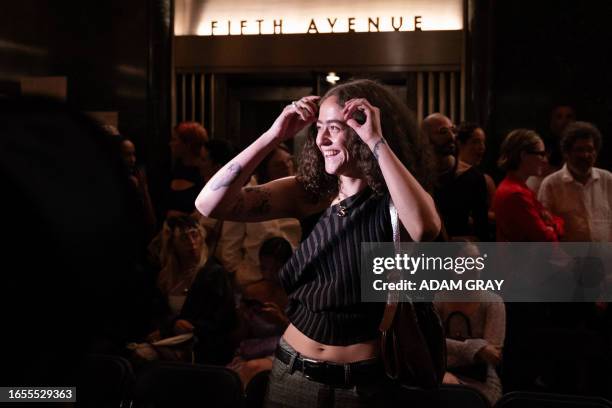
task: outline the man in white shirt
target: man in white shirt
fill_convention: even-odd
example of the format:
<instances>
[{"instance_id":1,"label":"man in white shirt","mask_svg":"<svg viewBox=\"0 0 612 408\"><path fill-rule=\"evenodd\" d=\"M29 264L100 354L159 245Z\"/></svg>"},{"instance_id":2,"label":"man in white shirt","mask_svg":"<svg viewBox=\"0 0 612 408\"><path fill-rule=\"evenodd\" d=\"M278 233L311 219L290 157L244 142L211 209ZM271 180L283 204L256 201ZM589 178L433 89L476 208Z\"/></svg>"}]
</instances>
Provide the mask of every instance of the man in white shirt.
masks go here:
<instances>
[{"instance_id":1,"label":"man in white shirt","mask_svg":"<svg viewBox=\"0 0 612 408\"><path fill-rule=\"evenodd\" d=\"M540 188L538 198L552 213L561 216L565 222L565 235L561 238L565 241L575 242L580 241L609 242L612 238L612 214L611 210L612 194L612 173L606 170L593 167L601 147L602 137L598 129L592 124L585 122L575 122L568 125L563 132L561 140L561 150L567 163L558 171L553 173L545 178Z\"/></svg>"}]
</instances>

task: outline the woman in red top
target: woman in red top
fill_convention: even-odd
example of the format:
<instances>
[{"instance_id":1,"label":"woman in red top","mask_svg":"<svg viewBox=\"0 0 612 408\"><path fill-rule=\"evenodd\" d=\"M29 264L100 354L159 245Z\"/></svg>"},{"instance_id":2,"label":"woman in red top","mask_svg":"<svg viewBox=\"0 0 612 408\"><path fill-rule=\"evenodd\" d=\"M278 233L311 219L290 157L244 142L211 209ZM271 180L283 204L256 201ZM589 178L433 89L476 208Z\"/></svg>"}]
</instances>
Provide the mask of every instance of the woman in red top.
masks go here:
<instances>
[{"instance_id":1,"label":"woman in red top","mask_svg":"<svg viewBox=\"0 0 612 408\"><path fill-rule=\"evenodd\" d=\"M493 205L496 216L496 231L497 241L513 241L520 242L531 241L535 242L552 241L558 241L563 232L563 222L561 218L553 215L545 209L525 183L527 177L540 175L545 161L545 147L540 137L535 131L524 129L517 129L509 133L503 142L501 148L501 153L498 163L499 167L507 172L506 176L499 186L494 197Z\"/></svg>"}]
</instances>

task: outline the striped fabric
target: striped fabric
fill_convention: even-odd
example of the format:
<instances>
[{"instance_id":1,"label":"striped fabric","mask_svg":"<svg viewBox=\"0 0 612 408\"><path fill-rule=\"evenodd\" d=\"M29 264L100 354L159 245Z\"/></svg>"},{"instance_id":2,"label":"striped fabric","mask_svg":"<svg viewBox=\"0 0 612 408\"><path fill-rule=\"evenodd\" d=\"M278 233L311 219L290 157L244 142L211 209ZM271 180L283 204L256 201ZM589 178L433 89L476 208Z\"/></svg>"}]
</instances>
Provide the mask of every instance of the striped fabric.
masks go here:
<instances>
[{"instance_id":1,"label":"striped fabric","mask_svg":"<svg viewBox=\"0 0 612 408\"><path fill-rule=\"evenodd\" d=\"M383 303L361 303L360 282L361 242L392 242L392 232L389 211L389 195L376 196L369 187L362 191L329 208L324 212L308 237L304 240L280 273L281 280L289 298L287 309L287 315L293 325L308 337L321 343L331 345L349 345L373 339L378 336L378 328L384 307ZM346 208L346 216L340 216L341 207Z\"/></svg>"}]
</instances>

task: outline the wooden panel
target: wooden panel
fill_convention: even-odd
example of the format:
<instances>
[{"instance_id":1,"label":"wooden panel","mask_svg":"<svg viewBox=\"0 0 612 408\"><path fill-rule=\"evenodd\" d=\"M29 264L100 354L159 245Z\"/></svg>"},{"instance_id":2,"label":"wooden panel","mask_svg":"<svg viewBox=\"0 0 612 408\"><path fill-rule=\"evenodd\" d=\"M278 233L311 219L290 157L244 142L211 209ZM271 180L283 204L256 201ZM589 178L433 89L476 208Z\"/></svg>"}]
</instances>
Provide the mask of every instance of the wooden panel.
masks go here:
<instances>
[{"instance_id":1,"label":"wooden panel","mask_svg":"<svg viewBox=\"0 0 612 408\"><path fill-rule=\"evenodd\" d=\"M450 75L450 118L455 124L457 121L457 91L456 93L457 82L456 78L458 73L452 72Z\"/></svg>"},{"instance_id":2,"label":"wooden panel","mask_svg":"<svg viewBox=\"0 0 612 408\"><path fill-rule=\"evenodd\" d=\"M424 73L419 71L417 79L417 118L420 123L425 116L424 111L424 102L423 104L424 96Z\"/></svg>"},{"instance_id":3,"label":"wooden panel","mask_svg":"<svg viewBox=\"0 0 612 408\"><path fill-rule=\"evenodd\" d=\"M447 70L461 65L462 31L422 31L417 32L359 33L327 34L310 35L306 34L284 35L205 37L195 36L181 36L175 38L175 65L177 70L216 72L252 72L261 71L318 69L327 70L351 70L355 68L383 71L434 70Z\"/></svg>"},{"instance_id":4,"label":"wooden panel","mask_svg":"<svg viewBox=\"0 0 612 408\"><path fill-rule=\"evenodd\" d=\"M447 109L447 100L446 77L446 72L440 72L439 75L438 89L439 99L439 112L443 114L448 116Z\"/></svg>"},{"instance_id":5,"label":"wooden panel","mask_svg":"<svg viewBox=\"0 0 612 408\"><path fill-rule=\"evenodd\" d=\"M431 72L430 71L427 75L428 79L428 110L427 114L429 115L435 112L436 112L435 101L436 100L435 95L435 73Z\"/></svg>"},{"instance_id":6,"label":"wooden panel","mask_svg":"<svg viewBox=\"0 0 612 408\"><path fill-rule=\"evenodd\" d=\"M206 79L204 74L200 74L200 91L199 89L200 97L200 123L202 123L206 128L205 117L205 111L206 107L205 98L205 79Z\"/></svg>"}]
</instances>

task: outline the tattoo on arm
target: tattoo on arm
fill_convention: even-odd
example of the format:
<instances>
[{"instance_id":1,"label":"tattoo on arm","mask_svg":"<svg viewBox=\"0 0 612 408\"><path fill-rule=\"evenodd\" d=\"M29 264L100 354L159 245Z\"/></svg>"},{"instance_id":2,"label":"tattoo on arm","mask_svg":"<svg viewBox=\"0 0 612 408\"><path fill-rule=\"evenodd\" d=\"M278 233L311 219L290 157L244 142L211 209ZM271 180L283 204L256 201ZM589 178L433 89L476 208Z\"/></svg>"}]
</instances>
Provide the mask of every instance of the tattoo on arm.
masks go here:
<instances>
[{"instance_id":1,"label":"tattoo on arm","mask_svg":"<svg viewBox=\"0 0 612 408\"><path fill-rule=\"evenodd\" d=\"M250 215L262 215L267 214L270 210L270 202L271 192L267 188L257 187L244 187L244 192L248 194L254 196L249 199L249 204L246 212Z\"/></svg>"},{"instance_id":2,"label":"tattoo on arm","mask_svg":"<svg viewBox=\"0 0 612 408\"><path fill-rule=\"evenodd\" d=\"M239 176L242 170L240 164L236 163L232 163L226 170L224 174L217 179L213 181L211 188L214 192L215 191L223 187L227 187L233 183Z\"/></svg>"},{"instance_id":3,"label":"tattoo on arm","mask_svg":"<svg viewBox=\"0 0 612 408\"><path fill-rule=\"evenodd\" d=\"M375 158L378 162L379 157L379 153L378 151L381 145L386 144L385 139L383 138L381 138L374 146L372 150Z\"/></svg>"}]
</instances>

